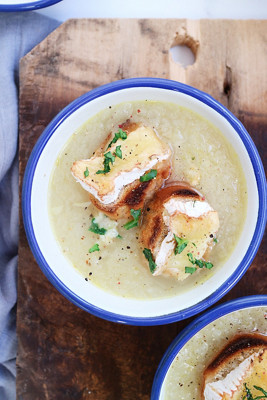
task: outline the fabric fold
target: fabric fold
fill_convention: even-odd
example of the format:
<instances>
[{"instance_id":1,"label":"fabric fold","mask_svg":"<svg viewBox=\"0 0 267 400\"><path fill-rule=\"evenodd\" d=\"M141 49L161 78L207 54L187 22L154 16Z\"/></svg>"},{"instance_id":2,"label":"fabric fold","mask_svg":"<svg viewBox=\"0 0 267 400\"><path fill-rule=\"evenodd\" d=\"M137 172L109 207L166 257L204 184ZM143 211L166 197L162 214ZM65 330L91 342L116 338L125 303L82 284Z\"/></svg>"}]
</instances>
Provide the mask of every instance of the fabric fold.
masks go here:
<instances>
[{"instance_id":1,"label":"fabric fold","mask_svg":"<svg viewBox=\"0 0 267 400\"><path fill-rule=\"evenodd\" d=\"M17 348L16 331L17 267L19 212L18 149L18 104L19 60L58 26L59 22L33 12L25 12L21 13L0 13L0 136L0 400L14 400L16 396L15 380L16 370L15 364Z\"/></svg>"}]
</instances>

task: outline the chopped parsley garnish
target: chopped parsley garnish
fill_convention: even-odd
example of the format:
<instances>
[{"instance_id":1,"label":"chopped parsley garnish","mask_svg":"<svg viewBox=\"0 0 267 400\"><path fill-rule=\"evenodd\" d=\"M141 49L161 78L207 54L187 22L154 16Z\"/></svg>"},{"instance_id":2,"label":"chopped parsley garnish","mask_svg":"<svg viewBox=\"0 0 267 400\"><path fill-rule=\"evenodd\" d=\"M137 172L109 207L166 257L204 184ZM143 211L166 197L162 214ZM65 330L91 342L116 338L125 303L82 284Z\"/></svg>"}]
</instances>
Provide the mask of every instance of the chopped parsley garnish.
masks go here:
<instances>
[{"instance_id":1,"label":"chopped parsley garnish","mask_svg":"<svg viewBox=\"0 0 267 400\"><path fill-rule=\"evenodd\" d=\"M154 272L156 268L156 264L154 260L153 261L153 257L150 249L145 248L143 251L143 255L144 254L146 259L148 260L149 264L149 268L152 274Z\"/></svg>"},{"instance_id":2,"label":"chopped parsley garnish","mask_svg":"<svg viewBox=\"0 0 267 400\"><path fill-rule=\"evenodd\" d=\"M259 391L260 391L265 395L263 396L267 397L267 390L265 390L262 388L254 385L254 388Z\"/></svg>"},{"instance_id":3,"label":"chopped parsley garnish","mask_svg":"<svg viewBox=\"0 0 267 400\"><path fill-rule=\"evenodd\" d=\"M92 246L89 250L89 254L90 253L97 251L100 251L99 246L97 243L96 244Z\"/></svg>"},{"instance_id":4,"label":"chopped parsley garnish","mask_svg":"<svg viewBox=\"0 0 267 400\"><path fill-rule=\"evenodd\" d=\"M188 258L191 263L194 264L195 264L195 260L192 254L193 253L187 253Z\"/></svg>"},{"instance_id":5,"label":"chopped parsley garnish","mask_svg":"<svg viewBox=\"0 0 267 400\"><path fill-rule=\"evenodd\" d=\"M122 159L122 156L121 145L117 146L116 147L115 152L112 154L109 150L108 152L104 154L104 163L103 161L104 168L103 170L99 170L95 173L97 174L105 174L109 172L110 172L110 164L114 165L113 164L116 156ZM118 132L115 133L114 137L107 147L107 149L111 147L112 144L117 142L118 138L123 140L127 139L127 133L125 132L120 128Z\"/></svg>"},{"instance_id":6,"label":"chopped parsley garnish","mask_svg":"<svg viewBox=\"0 0 267 400\"><path fill-rule=\"evenodd\" d=\"M186 239L180 238L174 234L174 238L177 243L177 244L174 251L175 255L178 254L179 254L184 250L188 243L188 240Z\"/></svg>"},{"instance_id":7,"label":"chopped parsley garnish","mask_svg":"<svg viewBox=\"0 0 267 400\"><path fill-rule=\"evenodd\" d=\"M197 269L196 267L185 267L185 273L188 273L192 275Z\"/></svg>"},{"instance_id":8,"label":"chopped parsley garnish","mask_svg":"<svg viewBox=\"0 0 267 400\"><path fill-rule=\"evenodd\" d=\"M99 170L95 173L98 174L105 174L110 171L110 163L113 164L115 160L115 157L110 151L104 154L104 163L103 161L104 168L103 170Z\"/></svg>"},{"instance_id":9,"label":"chopped parsley garnish","mask_svg":"<svg viewBox=\"0 0 267 400\"><path fill-rule=\"evenodd\" d=\"M245 388L246 394L247 395L243 396L242 400L253 400L266 399L267 397L267 391L260 387L253 385L254 388L259 391L263 393L263 397L262 395L255 397L253 397L253 396L250 389L248 387L246 383L244 384Z\"/></svg>"},{"instance_id":10,"label":"chopped parsley garnish","mask_svg":"<svg viewBox=\"0 0 267 400\"><path fill-rule=\"evenodd\" d=\"M243 385L245 385L246 395L242 397L242 400L253 400L253 397L251 392L250 389L247 388L246 383Z\"/></svg>"},{"instance_id":11,"label":"chopped parsley garnish","mask_svg":"<svg viewBox=\"0 0 267 400\"><path fill-rule=\"evenodd\" d=\"M89 175L89 171L87 166L86 169L84 172L84 176L86 179Z\"/></svg>"},{"instance_id":12,"label":"chopped parsley garnish","mask_svg":"<svg viewBox=\"0 0 267 400\"><path fill-rule=\"evenodd\" d=\"M108 162L113 164L115 160L115 157L110 151L104 154L105 159L109 160Z\"/></svg>"},{"instance_id":13,"label":"chopped parsley garnish","mask_svg":"<svg viewBox=\"0 0 267 400\"><path fill-rule=\"evenodd\" d=\"M143 182L149 181L156 177L157 175L157 170L153 169L151 169L151 171L147 173L140 177L140 181Z\"/></svg>"},{"instance_id":14,"label":"chopped parsley garnish","mask_svg":"<svg viewBox=\"0 0 267 400\"><path fill-rule=\"evenodd\" d=\"M217 238L213 238L213 240L215 243L219 243L218 242Z\"/></svg>"},{"instance_id":15,"label":"chopped parsley garnish","mask_svg":"<svg viewBox=\"0 0 267 400\"><path fill-rule=\"evenodd\" d=\"M200 268L206 267L205 268L209 269L213 268L213 264L210 262L206 262L205 260L201 260L193 257L192 253L187 253L188 258L190 262L194 265L196 265Z\"/></svg>"},{"instance_id":16,"label":"chopped parsley garnish","mask_svg":"<svg viewBox=\"0 0 267 400\"><path fill-rule=\"evenodd\" d=\"M213 268L213 264L209 262L203 261L205 260L195 259L195 264L198 265L199 268L203 268L204 267L208 269L209 269Z\"/></svg>"},{"instance_id":17,"label":"chopped parsley garnish","mask_svg":"<svg viewBox=\"0 0 267 400\"><path fill-rule=\"evenodd\" d=\"M117 146L116 147L115 152L116 156L120 158L121 160L122 158L122 156L121 145Z\"/></svg>"},{"instance_id":18,"label":"chopped parsley garnish","mask_svg":"<svg viewBox=\"0 0 267 400\"><path fill-rule=\"evenodd\" d=\"M139 218L141 214L141 209L136 210L132 209L131 208L130 212L133 218L134 219L130 221L125 224L124 227L127 231L128 230L138 225Z\"/></svg>"},{"instance_id":19,"label":"chopped parsley garnish","mask_svg":"<svg viewBox=\"0 0 267 400\"><path fill-rule=\"evenodd\" d=\"M196 264L199 268L203 268L204 265L202 260L196 259L195 259L193 263L194 264ZM192 262L191 259L190 261Z\"/></svg>"},{"instance_id":20,"label":"chopped parsley garnish","mask_svg":"<svg viewBox=\"0 0 267 400\"><path fill-rule=\"evenodd\" d=\"M122 236L119 234L118 233L117 238L122 239Z\"/></svg>"},{"instance_id":21,"label":"chopped parsley garnish","mask_svg":"<svg viewBox=\"0 0 267 400\"><path fill-rule=\"evenodd\" d=\"M188 273L193 274L197 269L197 267L201 268L205 267L205 268L209 269L213 268L213 264L204 260L199 259L195 258L191 252L187 253L188 258L191 263L192 264L198 266L196 267L185 267L185 272ZM174 238L177 243L177 244L174 251L175 255L180 253L184 250L187 245L189 241L186 239L181 238L177 237L174 233ZM191 243L196 247L197 247L195 243Z\"/></svg>"},{"instance_id":22,"label":"chopped parsley garnish","mask_svg":"<svg viewBox=\"0 0 267 400\"><path fill-rule=\"evenodd\" d=\"M109 144L107 148L107 149L111 147L112 144L117 142L119 138L120 139L124 140L127 139L127 133L120 128L119 127L119 131L114 134L114 138L112 140Z\"/></svg>"},{"instance_id":23,"label":"chopped parsley garnish","mask_svg":"<svg viewBox=\"0 0 267 400\"><path fill-rule=\"evenodd\" d=\"M251 392L249 388L248 388L246 383L243 385L245 386L246 394L243 398L243 399L252 400L253 400L253 397Z\"/></svg>"},{"instance_id":24,"label":"chopped parsley garnish","mask_svg":"<svg viewBox=\"0 0 267 400\"><path fill-rule=\"evenodd\" d=\"M205 265L204 264L205 268L209 269L213 268L213 264L210 262L205 262L204 261Z\"/></svg>"},{"instance_id":25,"label":"chopped parsley garnish","mask_svg":"<svg viewBox=\"0 0 267 400\"><path fill-rule=\"evenodd\" d=\"M93 218L91 222L91 225L89 229L88 230L94 233L101 235L106 235L104 234L108 231L104 228L100 228L98 224L96 223L95 222L95 218Z\"/></svg>"}]
</instances>

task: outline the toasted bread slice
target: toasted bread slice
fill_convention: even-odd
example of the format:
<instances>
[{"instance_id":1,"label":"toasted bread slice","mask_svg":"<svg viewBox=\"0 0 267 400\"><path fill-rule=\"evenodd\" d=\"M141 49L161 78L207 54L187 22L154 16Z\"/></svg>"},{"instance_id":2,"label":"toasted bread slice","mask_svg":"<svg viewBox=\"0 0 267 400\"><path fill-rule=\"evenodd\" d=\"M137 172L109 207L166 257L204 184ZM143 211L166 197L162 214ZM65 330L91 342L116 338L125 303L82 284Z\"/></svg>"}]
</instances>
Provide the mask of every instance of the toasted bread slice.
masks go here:
<instances>
[{"instance_id":1,"label":"toasted bread slice","mask_svg":"<svg viewBox=\"0 0 267 400\"><path fill-rule=\"evenodd\" d=\"M145 204L162 185L169 176L171 171L171 150L169 146L161 140L152 128L127 121L120 128L127 134L127 138L118 138L116 141L112 142L113 135L108 135L104 142L91 158L87 160L82 160L74 162L71 171L75 178L89 194L90 199L95 206L111 218L117 220L121 218L125 219L130 216L130 210L143 208ZM141 181L140 178L152 170L157 170L157 174L153 179L146 181ZM109 163L108 171L104 172L105 168L103 164L106 155L109 151L113 157L113 161ZM115 155L118 147L121 152L120 156Z\"/></svg>"},{"instance_id":2,"label":"toasted bread slice","mask_svg":"<svg viewBox=\"0 0 267 400\"><path fill-rule=\"evenodd\" d=\"M204 377L202 395L202 400L237 400L245 398L247 387L253 395L263 395L253 386L257 386L267 390L267 337L257 334L244 334L242 335L237 335L216 357L206 369L204 373Z\"/></svg>"},{"instance_id":3,"label":"toasted bread slice","mask_svg":"<svg viewBox=\"0 0 267 400\"><path fill-rule=\"evenodd\" d=\"M191 253L193 259L205 259L214 242L213 239L219 227L219 220L218 215L206 201L200 193L190 186L182 182L174 182L165 187L157 192L154 197L148 204L145 210L141 230L140 239L144 247L150 250L157 265L152 275L162 275L175 277L179 280L183 280L190 276L185 267L192 267L187 254ZM187 242L185 248L180 252L181 248L176 252L177 243L175 236Z\"/></svg>"}]
</instances>

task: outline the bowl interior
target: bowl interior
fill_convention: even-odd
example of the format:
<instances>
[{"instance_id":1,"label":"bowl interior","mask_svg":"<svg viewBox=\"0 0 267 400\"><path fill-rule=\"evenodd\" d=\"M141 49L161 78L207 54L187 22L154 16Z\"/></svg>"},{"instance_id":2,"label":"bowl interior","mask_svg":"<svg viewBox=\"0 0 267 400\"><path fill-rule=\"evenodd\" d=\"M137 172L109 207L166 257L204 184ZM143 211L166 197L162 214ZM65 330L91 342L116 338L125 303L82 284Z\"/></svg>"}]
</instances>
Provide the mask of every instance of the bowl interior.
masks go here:
<instances>
[{"instance_id":1,"label":"bowl interior","mask_svg":"<svg viewBox=\"0 0 267 400\"><path fill-rule=\"evenodd\" d=\"M226 331L227 327L230 323L242 325L244 332L251 332L255 331L257 315L262 315L262 320L260 324L260 333L267 334L267 326L264 320L264 316L267 311L267 296L259 296L246 297L234 300L218 306L199 317L194 321L182 332L177 337L166 352L157 371L153 385L152 396L152 400L163 400L167 394L170 395L169 390L172 390L169 385L168 380L168 373L173 371L169 370L173 365L180 351L181 352L191 339L194 340L196 335L203 335L207 339L207 330L212 336L215 331L214 337L214 342L207 346L212 348L216 342L220 343L220 336L224 342L211 357L214 357L227 343L226 335L229 341L237 332L231 331L232 327ZM239 319L241 316L240 312L246 312L247 319L247 326L244 326L244 322L240 323ZM201 350L201 342L198 346L198 350L201 356L201 362L205 357L205 347ZM203 337L200 336L198 341L203 341ZM214 327L214 323L222 325ZM188 354L188 351L184 353L182 354ZM181 353L182 360L184 358ZM173 398L173 393L170 398ZM257 310L257 314L256 312L252 310ZM255 314L255 321L254 318L254 312Z\"/></svg>"},{"instance_id":2,"label":"bowl interior","mask_svg":"<svg viewBox=\"0 0 267 400\"><path fill-rule=\"evenodd\" d=\"M193 97L181 92L161 88L145 87L133 87L106 94L82 105L57 123L47 128L46 132L39 145L38 153L30 166L33 178L30 196L30 204L26 204L25 208L30 217L32 225L31 242L45 271L64 294L75 300L84 308L91 304L91 311L100 309L110 313L137 318L144 318L155 317L180 312L197 304L207 298L223 285L226 292L229 288L229 282L227 282L244 258L249 247L256 227L259 205L259 196L253 167L247 149L240 137L227 119L206 104ZM73 268L71 264L63 255L59 245L55 239L49 220L47 200L49 181L56 160L65 143L75 131L91 117L103 109L110 106L126 101L145 100L145 99L171 102L189 108L203 116L220 129L237 152L246 177L248 192L248 206L249 214L246 218L241 236L234 251L224 266L217 271L209 280L187 292L177 296L158 300L144 301L121 298L105 292L88 282ZM235 277L230 285L234 284Z\"/></svg>"}]
</instances>

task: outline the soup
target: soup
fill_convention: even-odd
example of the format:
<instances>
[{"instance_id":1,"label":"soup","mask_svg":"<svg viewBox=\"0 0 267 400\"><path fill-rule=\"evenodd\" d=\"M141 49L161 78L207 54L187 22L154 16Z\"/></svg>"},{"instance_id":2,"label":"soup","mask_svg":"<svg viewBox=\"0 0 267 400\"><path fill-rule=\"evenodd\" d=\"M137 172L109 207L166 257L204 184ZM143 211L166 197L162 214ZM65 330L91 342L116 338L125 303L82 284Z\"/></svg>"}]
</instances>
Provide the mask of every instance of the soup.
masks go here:
<instances>
[{"instance_id":1,"label":"soup","mask_svg":"<svg viewBox=\"0 0 267 400\"><path fill-rule=\"evenodd\" d=\"M225 263L237 244L246 215L247 207L247 196L245 178L238 157L231 145L216 127L196 113L188 109L171 103L154 101L138 101L122 103L105 109L93 117L75 132L59 154L51 177L48 198L51 224L56 238L65 256L86 280L113 294L134 299L156 299L174 296L204 282ZM203 270L188 277L184 282L179 282L174 279L161 276L153 277L150 272L143 254L143 248L139 241L139 227L128 230L124 229L123 223L112 221L92 205L88 200L88 194L74 179L70 172L72 164L77 160L90 158L110 132L127 120L153 127L162 140L166 141L172 148L172 172L170 180L187 182L201 192L210 204L219 214L220 226L217 237L217 242L210 255L210 260L214 266L211 270ZM93 217L98 225L108 230L108 234L100 236L89 231ZM88 252L96 243L100 251Z\"/></svg>"},{"instance_id":2,"label":"soup","mask_svg":"<svg viewBox=\"0 0 267 400\"><path fill-rule=\"evenodd\" d=\"M206 326L191 339L187 343L180 351L174 360L167 373L162 391L163 393L161 399L168 400L201 400L201 393L203 382L203 377L204 371L215 357L237 334L244 333L254 333L267 335L267 323L266 319L267 311L267 307L258 307L236 311L224 316Z\"/></svg>"}]
</instances>

